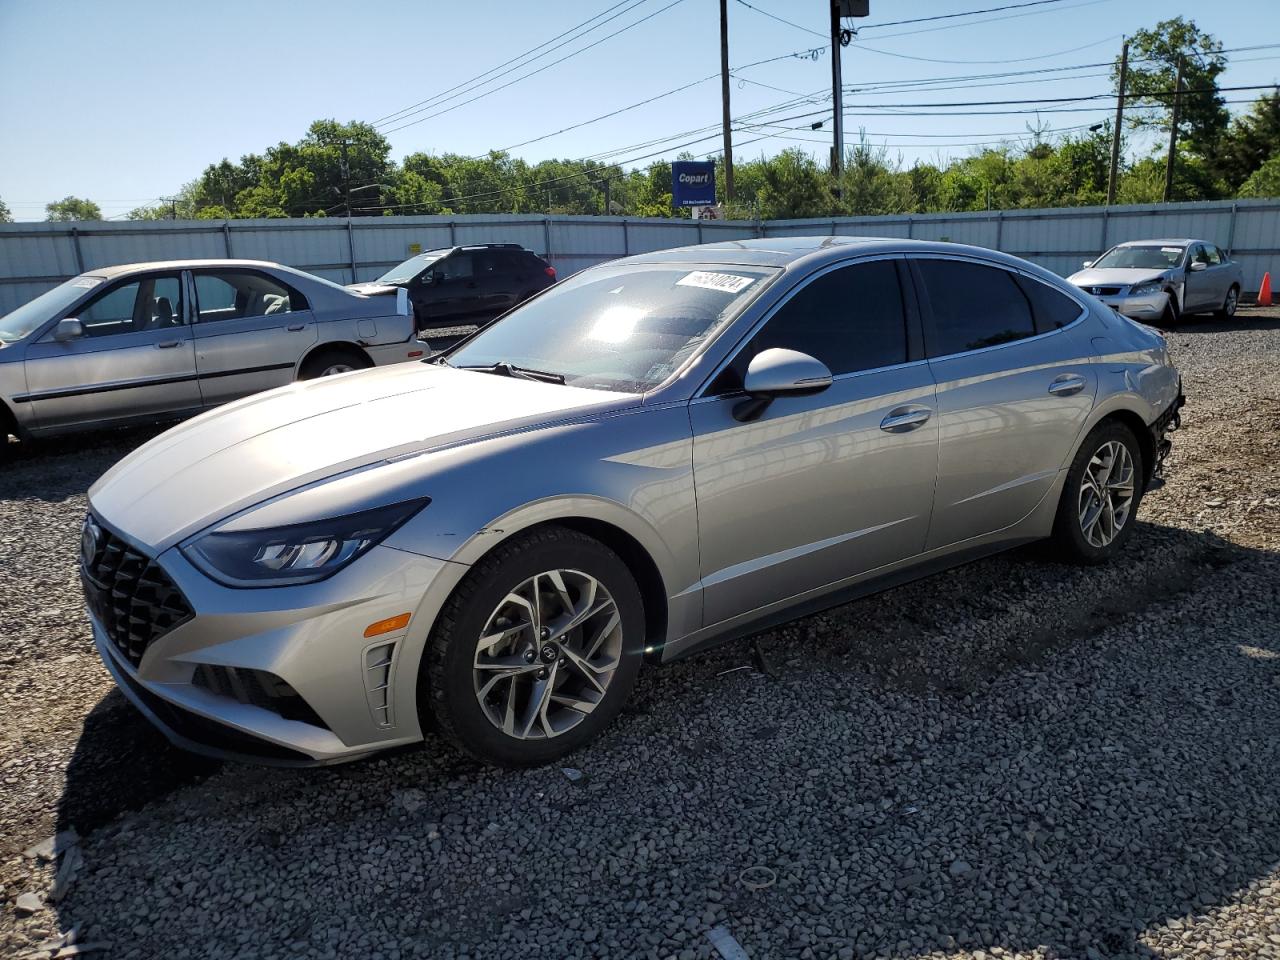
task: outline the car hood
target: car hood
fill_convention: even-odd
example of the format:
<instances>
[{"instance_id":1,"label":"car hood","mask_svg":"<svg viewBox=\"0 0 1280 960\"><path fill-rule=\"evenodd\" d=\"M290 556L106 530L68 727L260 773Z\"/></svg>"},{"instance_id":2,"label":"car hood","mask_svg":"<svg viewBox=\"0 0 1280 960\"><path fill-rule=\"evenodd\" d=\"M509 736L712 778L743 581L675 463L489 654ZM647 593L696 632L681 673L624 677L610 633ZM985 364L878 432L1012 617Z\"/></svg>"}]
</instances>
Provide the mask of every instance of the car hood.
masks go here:
<instances>
[{"instance_id":1,"label":"car hood","mask_svg":"<svg viewBox=\"0 0 1280 960\"><path fill-rule=\"evenodd\" d=\"M1130 286L1144 282L1164 279L1169 275L1169 271L1153 270L1149 268L1105 268L1097 269L1089 268L1076 273L1068 277L1068 281L1082 288L1098 285L1116 286L1114 285Z\"/></svg>"},{"instance_id":2,"label":"car hood","mask_svg":"<svg viewBox=\"0 0 1280 960\"><path fill-rule=\"evenodd\" d=\"M94 484L89 493L90 506L101 519L127 537L157 553L214 523L292 489L386 460L639 404L641 397L451 369L434 365L406 363L296 384L240 400L175 427L125 457Z\"/></svg>"},{"instance_id":3,"label":"car hood","mask_svg":"<svg viewBox=\"0 0 1280 960\"><path fill-rule=\"evenodd\" d=\"M367 296L373 296L392 295L404 288L398 285L372 281L347 285L346 289Z\"/></svg>"}]
</instances>

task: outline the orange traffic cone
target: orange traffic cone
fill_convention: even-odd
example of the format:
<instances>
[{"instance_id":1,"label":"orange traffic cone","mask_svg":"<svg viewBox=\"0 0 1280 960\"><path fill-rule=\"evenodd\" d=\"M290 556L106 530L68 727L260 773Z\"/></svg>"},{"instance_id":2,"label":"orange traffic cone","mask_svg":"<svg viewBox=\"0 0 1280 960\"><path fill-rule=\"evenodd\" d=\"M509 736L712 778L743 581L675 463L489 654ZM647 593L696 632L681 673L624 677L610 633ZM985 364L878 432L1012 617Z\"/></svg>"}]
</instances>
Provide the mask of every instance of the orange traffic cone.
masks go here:
<instances>
[{"instance_id":1,"label":"orange traffic cone","mask_svg":"<svg viewBox=\"0 0 1280 960\"><path fill-rule=\"evenodd\" d=\"M1270 275L1268 271L1264 276L1257 299L1258 306L1270 306L1272 303L1272 295Z\"/></svg>"}]
</instances>

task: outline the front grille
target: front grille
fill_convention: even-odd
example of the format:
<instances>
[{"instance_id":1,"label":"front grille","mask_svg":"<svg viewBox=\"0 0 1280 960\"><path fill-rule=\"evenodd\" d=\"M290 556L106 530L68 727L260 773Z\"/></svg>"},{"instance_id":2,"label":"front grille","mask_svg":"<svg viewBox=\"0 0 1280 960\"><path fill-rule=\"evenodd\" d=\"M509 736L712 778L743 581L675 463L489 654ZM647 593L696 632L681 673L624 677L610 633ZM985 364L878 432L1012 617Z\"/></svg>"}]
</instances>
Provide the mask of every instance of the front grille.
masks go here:
<instances>
[{"instance_id":1,"label":"front grille","mask_svg":"<svg viewBox=\"0 0 1280 960\"><path fill-rule=\"evenodd\" d=\"M87 602L114 647L134 666L138 666L151 643L192 618L195 613L183 594L158 564L123 541L89 516L86 520L81 553L81 574Z\"/></svg>"},{"instance_id":2,"label":"front grille","mask_svg":"<svg viewBox=\"0 0 1280 960\"><path fill-rule=\"evenodd\" d=\"M285 719L303 722L325 729L329 729L305 700L285 681L272 673L248 668L232 667L201 663L194 672L193 685L206 689L217 695L233 699L240 703L259 707L270 711Z\"/></svg>"},{"instance_id":3,"label":"front grille","mask_svg":"<svg viewBox=\"0 0 1280 960\"><path fill-rule=\"evenodd\" d=\"M1090 292L1097 296L1111 296L1118 295L1124 288L1120 286L1099 286L1089 288Z\"/></svg>"}]
</instances>

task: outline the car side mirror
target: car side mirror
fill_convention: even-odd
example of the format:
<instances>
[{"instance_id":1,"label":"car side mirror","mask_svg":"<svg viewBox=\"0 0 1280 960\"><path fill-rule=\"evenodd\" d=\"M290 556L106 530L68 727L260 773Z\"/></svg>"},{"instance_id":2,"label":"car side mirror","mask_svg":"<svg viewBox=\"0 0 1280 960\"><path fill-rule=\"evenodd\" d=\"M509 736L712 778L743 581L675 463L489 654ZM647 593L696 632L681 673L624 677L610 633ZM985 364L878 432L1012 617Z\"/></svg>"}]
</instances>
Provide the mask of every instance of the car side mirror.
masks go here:
<instances>
[{"instance_id":1,"label":"car side mirror","mask_svg":"<svg viewBox=\"0 0 1280 960\"><path fill-rule=\"evenodd\" d=\"M744 380L744 389L749 398L739 403L733 410L734 419L745 422L758 418L774 399L784 396L807 396L822 392L832 385L833 379L830 370L816 358L802 352L780 348L771 348L756 355L750 362Z\"/></svg>"},{"instance_id":2,"label":"car side mirror","mask_svg":"<svg viewBox=\"0 0 1280 960\"><path fill-rule=\"evenodd\" d=\"M1194 272L1202 271L1207 268L1208 264L1201 261L1194 261L1188 267L1189 271Z\"/></svg>"},{"instance_id":3,"label":"car side mirror","mask_svg":"<svg viewBox=\"0 0 1280 960\"><path fill-rule=\"evenodd\" d=\"M58 323L53 332L53 340L60 342L66 342L84 337L84 328L79 318L64 318Z\"/></svg>"},{"instance_id":4,"label":"car side mirror","mask_svg":"<svg viewBox=\"0 0 1280 960\"><path fill-rule=\"evenodd\" d=\"M1091 267L1095 261L1091 260L1086 260L1082 262L1082 268L1087 269Z\"/></svg>"}]
</instances>

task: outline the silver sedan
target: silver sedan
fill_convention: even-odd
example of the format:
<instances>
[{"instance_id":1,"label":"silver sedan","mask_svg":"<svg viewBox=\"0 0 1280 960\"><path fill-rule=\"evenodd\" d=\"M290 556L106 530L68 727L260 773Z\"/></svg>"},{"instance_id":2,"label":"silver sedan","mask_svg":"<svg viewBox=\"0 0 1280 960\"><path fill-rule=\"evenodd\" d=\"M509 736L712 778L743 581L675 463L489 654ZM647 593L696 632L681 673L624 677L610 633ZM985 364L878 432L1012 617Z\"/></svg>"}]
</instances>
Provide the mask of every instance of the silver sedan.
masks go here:
<instances>
[{"instance_id":1,"label":"silver sedan","mask_svg":"<svg viewBox=\"0 0 1280 960\"><path fill-rule=\"evenodd\" d=\"M14 434L22 438L189 415L211 406L294 381L422 357L424 348L417 340L407 298L368 298L315 276L272 263L233 259L135 264L96 269L61 284L0 319L0 442ZM0 443L0 458L10 444Z\"/></svg>"},{"instance_id":2,"label":"silver sedan","mask_svg":"<svg viewBox=\"0 0 1280 960\"><path fill-rule=\"evenodd\" d=\"M1206 241L1189 239L1163 239L1122 243L1110 249L1097 259L1083 263L1084 269L1068 277L1069 281L1125 315L1141 320L1171 324L1184 314L1212 312L1222 320L1234 316L1243 284L1243 268L1215 245Z\"/></svg>"},{"instance_id":3,"label":"silver sedan","mask_svg":"<svg viewBox=\"0 0 1280 960\"><path fill-rule=\"evenodd\" d=\"M333 762L420 740L431 727L483 760L511 766L550 762L594 737L619 713L643 664L670 661L730 638L1028 541L1050 538L1061 557L1085 564L1113 559L1131 534L1142 497L1161 465L1182 399L1180 378L1158 333L1121 317L1044 270L1003 254L951 244L823 237L725 243L648 254L587 269L541 294L437 359L299 384L229 405L163 434L121 461L91 488L80 565L98 651L126 694L177 743L196 750L289 763Z\"/></svg>"}]
</instances>

